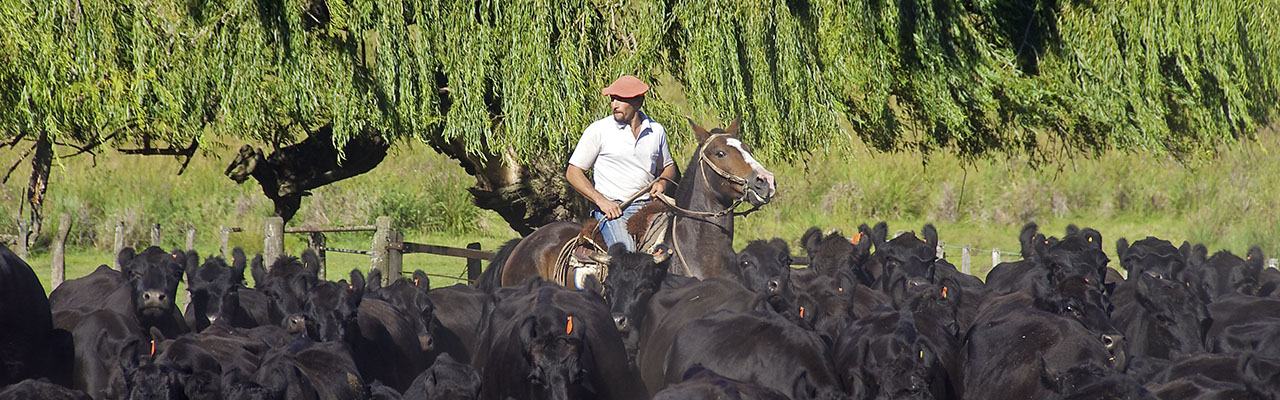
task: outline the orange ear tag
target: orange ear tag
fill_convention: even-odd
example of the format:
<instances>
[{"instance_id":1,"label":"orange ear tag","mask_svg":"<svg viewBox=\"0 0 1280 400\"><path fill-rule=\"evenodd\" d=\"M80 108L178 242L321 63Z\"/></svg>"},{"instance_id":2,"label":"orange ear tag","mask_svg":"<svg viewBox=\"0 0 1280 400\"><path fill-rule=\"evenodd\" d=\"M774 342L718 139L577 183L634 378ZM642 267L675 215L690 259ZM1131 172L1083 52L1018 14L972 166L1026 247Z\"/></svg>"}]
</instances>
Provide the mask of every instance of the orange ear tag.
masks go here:
<instances>
[{"instance_id":1,"label":"orange ear tag","mask_svg":"<svg viewBox=\"0 0 1280 400\"><path fill-rule=\"evenodd\" d=\"M566 329L566 334L572 334L573 328L573 317L568 315Z\"/></svg>"},{"instance_id":2,"label":"orange ear tag","mask_svg":"<svg viewBox=\"0 0 1280 400\"><path fill-rule=\"evenodd\" d=\"M863 236L862 232L860 232L850 239L850 243L855 245L858 244L861 240Z\"/></svg>"},{"instance_id":3,"label":"orange ear tag","mask_svg":"<svg viewBox=\"0 0 1280 400\"><path fill-rule=\"evenodd\" d=\"M414 278L414 282L413 280L415 286L419 286L419 278Z\"/></svg>"},{"instance_id":4,"label":"orange ear tag","mask_svg":"<svg viewBox=\"0 0 1280 400\"><path fill-rule=\"evenodd\" d=\"M663 249L658 249L653 253L654 256L663 254Z\"/></svg>"},{"instance_id":5,"label":"orange ear tag","mask_svg":"<svg viewBox=\"0 0 1280 400\"><path fill-rule=\"evenodd\" d=\"M944 286L941 290L941 294L944 299L947 298L948 294L948 288Z\"/></svg>"},{"instance_id":6,"label":"orange ear tag","mask_svg":"<svg viewBox=\"0 0 1280 400\"><path fill-rule=\"evenodd\" d=\"M156 344L154 338L152 341L151 339L150 355L153 356L155 355L155 348Z\"/></svg>"},{"instance_id":7,"label":"orange ear tag","mask_svg":"<svg viewBox=\"0 0 1280 400\"><path fill-rule=\"evenodd\" d=\"M354 285L349 285L349 290L354 290Z\"/></svg>"},{"instance_id":8,"label":"orange ear tag","mask_svg":"<svg viewBox=\"0 0 1280 400\"><path fill-rule=\"evenodd\" d=\"M839 287L838 290L838 292L842 293L844 292L844 288L843 287Z\"/></svg>"},{"instance_id":9,"label":"orange ear tag","mask_svg":"<svg viewBox=\"0 0 1280 400\"><path fill-rule=\"evenodd\" d=\"M804 319L805 309L802 305L799 309L799 314L800 318Z\"/></svg>"}]
</instances>

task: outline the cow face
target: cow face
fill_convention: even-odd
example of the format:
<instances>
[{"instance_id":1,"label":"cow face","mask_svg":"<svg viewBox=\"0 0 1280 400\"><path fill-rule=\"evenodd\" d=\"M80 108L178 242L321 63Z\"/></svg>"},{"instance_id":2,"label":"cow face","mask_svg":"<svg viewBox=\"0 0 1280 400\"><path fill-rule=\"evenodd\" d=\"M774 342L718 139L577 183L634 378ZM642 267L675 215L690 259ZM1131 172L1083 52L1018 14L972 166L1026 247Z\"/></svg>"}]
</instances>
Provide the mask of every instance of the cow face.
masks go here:
<instances>
[{"instance_id":1,"label":"cow face","mask_svg":"<svg viewBox=\"0 0 1280 400\"><path fill-rule=\"evenodd\" d=\"M135 341L126 345L121 349L120 364L128 394L125 398L130 399L155 400L186 399L182 382L183 376L169 364L155 362L155 341Z\"/></svg>"},{"instance_id":2,"label":"cow face","mask_svg":"<svg viewBox=\"0 0 1280 400\"><path fill-rule=\"evenodd\" d=\"M1124 336L1115 328L1110 319L1111 304L1109 300L1096 285L1079 276L1074 276L1060 281L1052 291L1047 293L1040 290L1041 286L1033 286L1034 306L1041 310L1071 318L1093 333L1097 334L1100 341L1112 356L1116 367L1122 370L1126 362Z\"/></svg>"},{"instance_id":3,"label":"cow face","mask_svg":"<svg viewBox=\"0 0 1280 400\"><path fill-rule=\"evenodd\" d=\"M633 362L639 342L639 327L642 322L646 306L653 295L658 289L667 272L671 252L664 246L659 246L652 255L640 253L629 253L622 245L615 245L610 249L609 274L604 284L603 294L609 306L615 325L622 337L629 356Z\"/></svg>"},{"instance_id":4,"label":"cow face","mask_svg":"<svg viewBox=\"0 0 1280 400\"><path fill-rule=\"evenodd\" d=\"M1134 294L1135 300L1151 317L1157 323L1144 325L1145 332L1126 332L1135 337L1134 345L1141 354L1164 359L1174 359L1177 355L1191 354L1204 351L1204 337L1210 324L1209 314L1204 304L1192 290L1188 284L1161 278L1154 270L1134 277L1138 280Z\"/></svg>"},{"instance_id":5,"label":"cow face","mask_svg":"<svg viewBox=\"0 0 1280 400\"><path fill-rule=\"evenodd\" d=\"M864 231L871 229L862 224L857 234L850 238L843 236L839 231L824 236L819 228L811 228L801 237L801 242L809 258L809 268L813 268L827 275L834 276L847 272L853 275L859 283L870 285L878 275L871 276L863 268L869 257L872 244L870 234Z\"/></svg>"},{"instance_id":6,"label":"cow face","mask_svg":"<svg viewBox=\"0 0 1280 400\"><path fill-rule=\"evenodd\" d=\"M335 282L325 281L312 288L308 293L305 307L305 324L307 336L318 342L342 342L358 334L357 312L365 290L365 283L362 273L358 270L352 270L350 284L346 280Z\"/></svg>"},{"instance_id":7,"label":"cow face","mask_svg":"<svg viewBox=\"0 0 1280 400\"><path fill-rule=\"evenodd\" d=\"M169 315L175 308L174 300L178 284L181 280L187 259L185 254L181 252L167 253L158 247L152 246L121 264L123 273L127 277L131 290L131 294L138 317L143 320L157 320Z\"/></svg>"},{"instance_id":8,"label":"cow face","mask_svg":"<svg viewBox=\"0 0 1280 400\"><path fill-rule=\"evenodd\" d=\"M421 381L425 388L424 392L437 399L473 399L478 398L481 386L481 379L477 372L468 364L456 362L449 354L445 353L437 357L432 366L420 375L413 386L417 387ZM415 389L411 389L405 392L407 397Z\"/></svg>"},{"instance_id":9,"label":"cow face","mask_svg":"<svg viewBox=\"0 0 1280 400\"><path fill-rule=\"evenodd\" d=\"M246 262L243 250L237 248L233 251L232 264L228 265L221 257L210 257L199 267L188 270L187 274L192 310L195 314L196 330L201 330L220 319L225 318L229 321L234 314L234 310L239 307L238 291L243 285Z\"/></svg>"},{"instance_id":10,"label":"cow face","mask_svg":"<svg viewBox=\"0 0 1280 400\"><path fill-rule=\"evenodd\" d=\"M768 242L758 240L750 242L742 251L737 254L737 261L740 268L740 282L750 291L767 296L769 302L775 310L784 309L789 309L794 301L795 296L790 282L791 266L791 259L788 245L782 240L776 238Z\"/></svg>"},{"instance_id":11,"label":"cow face","mask_svg":"<svg viewBox=\"0 0 1280 400\"><path fill-rule=\"evenodd\" d=\"M857 350L860 354L844 363L846 370L844 374L845 383L855 398L898 399L931 399L943 392L941 386L935 387L935 382L941 383L945 373L942 369L933 348L917 333L910 312L882 314L867 321L877 327L863 331L864 337L858 340Z\"/></svg>"},{"instance_id":12,"label":"cow face","mask_svg":"<svg viewBox=\"0 0 1280 400\"><path fill-rule=\"evenodd\" d=\"M264 266L262 255L257 255L252 262L253 276L255 280L255 288L262 293L267 300L267 307L270 320L275 321L282 321L288 316L302 312L308 291L318 282L318 257L313 265L297 258L286 256L280 258L273 263L269 272ZM309 248L304 254L305 259L315 257Z\"/></svg>"},{"instance_id":13,"label":"cow face","mask_svg":"<svg viewBox=\"0 0 1280 400\"><path fill-rule=\"evenodd\" d=\"M424 292L414 285L412 281L403 278L395 280L392 284L378 290L375 297L384 300L396 308L413 314L411 321L418 338L419 344L423 351L430 351L434 348L431 333L431 326L434 320L434 305ZM370 291L366 287L366 292Z\"/></svg>"},{"instance_id":14,"label":"cow face","mask_svg":"<svg viewBox=\"0 0 1280 400\"><path fill-rule=\"evenodd\" d=\"M1180 276L1186 266L1186 262L1182 254L1170 242L1153 237L1148 237L1129 245L1123 237L1117 241L1117 253L1121 266L1128 272L1128 276L1136 276L1150 271L1165 279L1174 279Z\"/></svg>"},{"instance_id":15,"label":"cow face","mask_svg":"<svg viewBox=\"0 0 1280 400\"><path fill-rule=\"evenodd\" d=\"M852 322L852 318L849 301L851 292L856 285L850 284L848 293L837 279L820 274L810 269L802 269L794 272L792 282L797 294L795 302L796 308L793 312L797 314L802 326L810 326L828 341L834 341L838 336L841 329Z\"/></svg>"},{"instance_id":16,"label":"cow face","mask_svg":"<svg viewBox=\"0 0 1280 400\"><path fill-rule=\"evenodd\" d=\"M553 310L543 309L521 322L518 333L525 358L529 366L529 373L527 377L532 389L531 398L557 400L584 397L587 383L584 379L585 370L581 363L585 345L582 336L584 321L579 320L579 326L575 328L573 317Z\"/></svg>"},{"instance_id":17,"label":"cow face","mask_svg":"<svg viewBox=\"0 0 1280 400\"><path fill-rule=\"evenodd\" d=\"M1210 296L1216 299L1227 294L1238 293L1249 295L1255 295L1259 287L1259 277L1265 261L1264 256L1259 248L1252 247L1244 260L1228 251L1218 252L1203 263L1199 274L1201 283Z\"/></svg>"}]
</instances>

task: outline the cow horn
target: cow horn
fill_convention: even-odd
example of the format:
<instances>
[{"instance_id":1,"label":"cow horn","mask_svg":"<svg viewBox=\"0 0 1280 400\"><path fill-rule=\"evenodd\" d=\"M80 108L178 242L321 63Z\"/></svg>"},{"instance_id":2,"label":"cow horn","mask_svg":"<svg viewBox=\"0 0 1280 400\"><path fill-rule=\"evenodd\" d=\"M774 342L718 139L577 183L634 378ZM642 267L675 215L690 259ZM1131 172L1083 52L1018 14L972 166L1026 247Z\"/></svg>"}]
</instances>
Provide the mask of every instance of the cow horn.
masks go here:
<instances>
[{"instance_id":1,"label":"cow horn","mask_svg":"<svg viewBox=\"0 0 1280 400\"><path fill-rule=\"evenodd\" d=\"M588 257L598 263L602 264L606 264L606 265L610 263L612 258L610 255L598 252L594 252Z\"/></svg>"}]
</instances>

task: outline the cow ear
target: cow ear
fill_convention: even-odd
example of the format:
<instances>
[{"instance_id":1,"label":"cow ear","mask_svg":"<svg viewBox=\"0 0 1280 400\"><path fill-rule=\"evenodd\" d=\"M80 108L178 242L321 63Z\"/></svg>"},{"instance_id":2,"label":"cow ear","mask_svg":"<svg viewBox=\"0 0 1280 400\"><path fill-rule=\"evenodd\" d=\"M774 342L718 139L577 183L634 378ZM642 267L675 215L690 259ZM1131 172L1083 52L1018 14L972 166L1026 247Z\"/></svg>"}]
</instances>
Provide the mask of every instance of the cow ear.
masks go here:
<instances>
[{"instance_id":1,"label":"cow ear","mask_svg":"<svg viewBox=\"0 0 1280 400\"><path fill-rule=\"evenodd\" d=\"M186 261L184 270L190 270L196 268L199 264L199 256L197 251L195 249L186 252Z\"/></svg>"},{"instance_id":2,"label":"cow ear","mask_svg":"<svg viewBox=\"0 0 1280 400\"><path fill-rule=\"evenodd\" d=\"M1036 239L1038 232L1038 227L1036 223L1032 222L1029 222L1023 226L1019 236L1019 241L1021 245L1021 251L1024 259L1033 259Z\"/></svg>"},{"instance_id":3,"label":"cow ear","mask_svg":"<svg viewBox=\"0 0 1280 400\"><path fill-rule=\"evenodd\" d=\"M1256 276L1265 268L1266 257L1265 255L1259 246L1251 246L1247 252L1246 259L1246 263L1251 269L1250 273Z\"/></svg>"},{"instance_id":4,"label":"cow ear","mask_svg":"<svg viewBox=\"0 0 1280 400\"><path fill-rule=\"evenodd\" d=\"M374 292L378 291L381 287L382 281L383 279L381 270L377 269L371 269L368 275L368 278L366 284L366 291L370 292ZM354 277L352 280L354 281Z\"/></svg>"},{"instance_id":5,"label":"cow ear","mask_svg":"<svg viewBox=\"0 0 1280 400\"><path fill-rule=\"evenodd\" d=\"M696 142L700 144L704 143L710 136L710 133L704 128L695 123L692 118L688 118L688 121L695 135Z\"/></svg>"},{"instance_id":6,"label":"cow ear","mask_svg":"<svg viewBox=\"0 0 1280 400\"><path fill-rule=\"evenodd\" d=\"M1043 256L1047 251L1051 244L1049 239L1042 237L1044 236L1036 233L1035 239L1033 243L1032 250L1033 254L1037 257Z\"/></svg>"},{"instance_id":7,"label":"cow ear","mask_svg":"<svg viewBox=\"0 0 1280 400\"><path fill-rule=\"evenodd\" d=\"M584 278L583 287L582 291L598 294L602 294L604 289L601 283L595 274L587 274Z\"/></svg>"},{"instance_id":8,"label":"cow ear","mask_svg":"<svg viewBox=\"0 0 1280 400\"><path fill-rule=\"evenodd\" d=\"M318 279L325 280L326 277L320 277L320 264L321 264L318 254L312 249L309 248L304 250L301 256L301 260L304 266L304 270L316 276Z\"/></svg>"},{"instance_id":9,"label":"cow ear","mask_svg":"<svg viewBox=\"0 0 1280 400\"><path fill-rule=\"evenodd\" d=\"M260 286L267 278L268 274L265 268L263 256L260 252L254 258L251 263L251 273L255 283L255 287Z\"/></svg>"},{"instance_id":10,"label":"cow ear","mask_svg":"<svg viewBox=\"0 0 1280 400\"><path fill-rule=\"evenodd\" d=\"M366 281L362 272L358 269L353 269L350 273L350 281L348 289L355 293L358 297L362 297L366 289Z\"/></svg>"},{"instance_id":11,"label":"cow ear","mask_svg":"<svg viewBox=\"0 0 1280 400\"><path fill-rule=\"evenodd\" d=\"M1103 238L1100 232L1092 228L1085 228L1079 232L1091 246L1100 251L1102 250L1102 244Z\"/></svg>"},{"instance_id":12,"label":"cow ear","mask_svg":"<svg viewBox=\"0 0 1280 400\"><path fill-rule=\"evenodd\" d=\"M1208 252L1207 247L1203 244L1197 244L1192 247L1190 257L1188 257L1188 261L1194 266L1199 267L1203 265L1206 261L1208 257Z\"/></svg>"},{"instance_id":13,"label":"cow ear","mask_svg":"<svg viewBox=\"0 0 1280 400\"><path fill-rule=\"evenodd\" d=\"M881 245L887 242L888 230L887 222L881 221L874 226L870 232L872 237L872 242L877 248Z\"/></svg>"},{"instance_id":14,"label":"cow ear","mask_svg":"<svg viewBox=\"0 0 1280 400\"><path fill-rule=\"evenodd\" d=\"M413 283L421 292L425 293L429 292L431 286L429 277L426 273L419 269L414 271L413 275Z\"/></svg>"},{"instance_id":15,"label":"cow ear","mask_svg":"<svg viewBox=\"0 0 1280 400\"><path fill-rule=\"evenodd\" d=\"M935 227L931 224L926 224L922 229L922 235L925 242L931 245L936 247L938 243L938 233Z\"/></svg>"},{"instance_id":16,"label":"cow ear","mask_svg":"<svg viewBox=\"0 0 1280 400\"><path fill-rule=\"evenodd\" d=\"M1074 224L1069 224L1066 228L1064 237L1067 237L1075 235L1079 233L1080 232L1080 228L1079 228Z\"/></svg>"},{"instance_id":17,"label":"cow ear","mask_svg":"<svg viewBox=\"0 0 1280 400\"><path fill-rule=\"evenodd\" d=\"M1116 253L1117 259L1119 259L1123 268L1127 271L1131 272L1130 266L1124 264L1124 257L1127 252L1129 248L1129 244L1126 238L1122 238L1117 239L1116 248Z\"/></svg>"},{"instance_id":18,"label":"cow ear","mask_svg":"<svg viewBox=\"0 0 1280 400\"><path fill-rule=\"evenodd\" d=\"M802 235L801 240L802 247L811 258L821 242L823 235L822 230L816 226L810 228Z\"/></svg>"},{"instance_id":19,"label":"cow ear","mask_svg":"<svg viewBox=\"0 0 1280 400\"><path fill-rule=\"evenodd\" d=\"M130 247L124 247L116 256L116 260L121 269L127 276L130 268L129 263L137 256L134 249Z\"/></svg>"},{"instance_id":20,"label":"cow ear","mask_svg":"<svg viewBox=\"0 0 1280 400\"><path fill-rule=\"evenodd\" d=\"M243 282L244 278L244 272L247 262L246 255L243 249L239 247L235 247L232 251L231 267L234 275L238 280L239 282Z\"/></svg>"},{"instance_id":21,"label":"cow ear","mask_svg":"<svg viewBox=\"0 0 1280 400\"><path fill-rule=\"evenodd\" d=\"M527 349L531 348L534 342L538 337L536 316L529 316L520 323L517 333L523 346L521 347L527 351Z\"/></svg>"},{"instance_id":22,"label":"cow ear","mask_svg":"<svg viewBox=\"0 0 1280 400\"><path fill-rule=\"evenodd\" d=\"M653 260L654 264L665 270L667 268L664 266L659 266L670 259L671 254L671 250L665 244L659 244L655 249L653 255Z\"/></svg>"}]
</instances>

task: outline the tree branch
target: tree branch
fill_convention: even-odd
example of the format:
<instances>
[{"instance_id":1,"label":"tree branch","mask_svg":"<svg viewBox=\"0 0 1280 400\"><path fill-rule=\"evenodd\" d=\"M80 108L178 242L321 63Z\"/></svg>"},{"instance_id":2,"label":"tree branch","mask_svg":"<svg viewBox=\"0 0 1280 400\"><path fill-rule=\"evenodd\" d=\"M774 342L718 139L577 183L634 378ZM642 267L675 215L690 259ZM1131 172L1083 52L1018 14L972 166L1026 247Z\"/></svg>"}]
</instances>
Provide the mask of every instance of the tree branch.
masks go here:
<instances>
[{"instance_id":1,"label":"tree branch","mask_svg":"<svg viewBox=\"0 0 1280 400\"><path fill-rule=\"evenodd\" d=\"M28 134L25 130L12 138L12 140L0 146L1 147L14 147Z\"/></svg>"},{"instance_id":2,"label":"tree branch","mask_svg":"<svg viewBox=\"0 0 1280 400\"><path fill-rule=\"evenodd\" d=\"M35 150L36 146L33 146L21 155L16 161L13 166L10 167L1 181L0 179L0 184L7 184L7 182L11 176L11 175L22 162Z\"/></svg>"}]
</instances>

